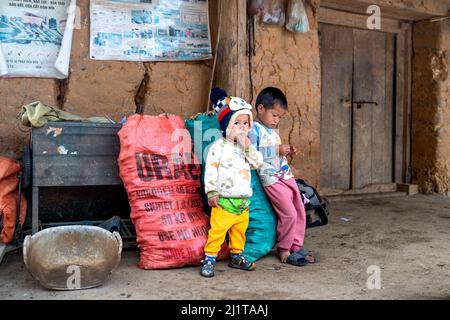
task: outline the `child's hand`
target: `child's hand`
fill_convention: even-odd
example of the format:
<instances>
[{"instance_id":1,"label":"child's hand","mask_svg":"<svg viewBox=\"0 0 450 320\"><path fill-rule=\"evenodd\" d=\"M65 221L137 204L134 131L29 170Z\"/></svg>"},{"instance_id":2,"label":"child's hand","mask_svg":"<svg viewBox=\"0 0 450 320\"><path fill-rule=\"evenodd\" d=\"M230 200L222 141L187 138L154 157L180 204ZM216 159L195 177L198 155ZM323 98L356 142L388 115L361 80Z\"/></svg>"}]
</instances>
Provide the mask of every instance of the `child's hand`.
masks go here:
<instances>
[{"instance_id":1,"label":"child's hand","mask_svg":"<svg viewBox=\"0 0 450 320\"><path fill-rule=\"evenodd\" d=\"M279 146L279 155L282 156L287 156L291 151L291 147L292 146L283 144Z\"/></svg>"},{"instance_id":2,"label":"child's hand","mask_svg":"<svg viewBox=\"0 0 450 320\"><path fill-rule=\"evenodd\" d=\"M241 134L236 137L238 144L245 149L251 146L251 142L247 135Z\"/></svg>"},{"instance_id":3,"label":"child's hand","mask_svg":"<svg viewBox=\"0 0 450 320\"><path fill-rule=\"evenodd\" d=\"M208 198L208 205L215 208L218 207L219 196L215 196Z\"/></svg>"},{"instance_id":4,"label":"child's hand","mask_svg":"<svg viewBox=\"0 0 450 320\"><path fill-rule=\"evenodd\" d=\"M290 150L290 154L293 155L297 155L297 148L295 146L291 145L290 148L291 148Z\"/></svg>"}]
</instances>

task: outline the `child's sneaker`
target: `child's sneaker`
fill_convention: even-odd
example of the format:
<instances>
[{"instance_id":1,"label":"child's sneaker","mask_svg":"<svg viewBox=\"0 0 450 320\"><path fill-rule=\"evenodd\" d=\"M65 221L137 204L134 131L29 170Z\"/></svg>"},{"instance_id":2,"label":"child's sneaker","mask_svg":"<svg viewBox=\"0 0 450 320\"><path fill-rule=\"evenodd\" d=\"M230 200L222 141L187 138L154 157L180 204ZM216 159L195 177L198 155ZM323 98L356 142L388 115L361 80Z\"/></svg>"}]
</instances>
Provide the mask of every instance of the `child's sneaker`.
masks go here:
<instances>
[{"instance_id":1,"label":"child's sneaker","mask_svg":"<svg viewBox=\"0 0 450 320\"><path fill-rule=\"evenodd\" d=\"M202 262L202 266L200 272L201 275L205 277L213 277L214 275L215 257L212 257L206 256L204 260L200 261Z\"/></svg>"},{"instance_id":2,"label":"child's sneaker","mask_svg":"<svg viewBox=\"0 0 450 320\"><path fill-rule=\"evenodd\" d=\"M231 254L231 258L230 262L228 266L234 268L241 269L249 271L251 271L255 270L256 266L256 264L249 261L241 254Z\"/></svg>"}]
</instances>

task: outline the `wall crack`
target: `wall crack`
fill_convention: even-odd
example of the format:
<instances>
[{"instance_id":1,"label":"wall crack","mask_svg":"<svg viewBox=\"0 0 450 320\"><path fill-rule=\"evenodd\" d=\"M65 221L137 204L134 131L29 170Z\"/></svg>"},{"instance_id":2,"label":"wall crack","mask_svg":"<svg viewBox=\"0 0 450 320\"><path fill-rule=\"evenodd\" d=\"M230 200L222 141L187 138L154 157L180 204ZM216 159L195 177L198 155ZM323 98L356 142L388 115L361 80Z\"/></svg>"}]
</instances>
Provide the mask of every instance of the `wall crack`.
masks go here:
<instances>
[{"instance_id":1,"label":"wall crack","mask_svg":"<svg viewBox=\"0 0 450 320\"><path fill-rule=\"evenodd\" d=\"M136 113L143 113L143 109L145 104L147 93L149 87L148 84L149 84L151 68L149 63L144 62L143 65L145 70L144 74L135 94L134 100L136 107Z\"/></svg>"}]
</instances>

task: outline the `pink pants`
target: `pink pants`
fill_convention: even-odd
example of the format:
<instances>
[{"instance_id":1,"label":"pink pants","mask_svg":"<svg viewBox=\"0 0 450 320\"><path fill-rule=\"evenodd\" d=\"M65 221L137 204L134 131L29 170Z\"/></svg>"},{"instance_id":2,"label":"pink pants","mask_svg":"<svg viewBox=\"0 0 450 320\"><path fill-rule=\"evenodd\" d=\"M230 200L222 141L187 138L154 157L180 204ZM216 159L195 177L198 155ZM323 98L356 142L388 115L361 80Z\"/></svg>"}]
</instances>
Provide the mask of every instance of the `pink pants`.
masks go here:
<instances>
[{"instance_id":1,"label":"pink pants","mask_svg":"<svg viewBox=\"0 0 450 320\"><path fill-rule=\"evenodd\" d=\"M266 193L271 201L278 218L277 235L278 251L299 251L303 245L306 226L306 211L297 185L294 178L287 180L280 179L278 182L265 188Z\"/></svg>"}]
</instances>

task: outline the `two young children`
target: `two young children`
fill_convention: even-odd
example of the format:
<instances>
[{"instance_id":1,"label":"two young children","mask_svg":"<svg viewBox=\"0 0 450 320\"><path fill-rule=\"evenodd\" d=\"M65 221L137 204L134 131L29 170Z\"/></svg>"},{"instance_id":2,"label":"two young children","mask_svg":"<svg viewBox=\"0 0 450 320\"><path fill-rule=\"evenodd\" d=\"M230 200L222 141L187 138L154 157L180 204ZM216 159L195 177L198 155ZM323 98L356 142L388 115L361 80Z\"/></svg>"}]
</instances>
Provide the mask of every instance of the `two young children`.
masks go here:
<instances>
[{"instance_id":1,"label":"two young children","mask_svg":"<svg viewBox=\"0 0 450 320\"><path fill-rule=\"evenodd\" d=\"M287 100L279 89L270 87L261 91L256 100L257 119L253 122L252 106L240 98L228 96L225 91L217 88L212 89L211 98L224 137L212 143L207 155L205 169L205 191L208 197L208 204L212 207L211 218L211 227L205 247L205 255L200 272L203 277L214 277L214 267L217 255L228 231L231 257L229 266L245 270L255 270L255 264L247 260L242 254L245 244L245 234L249 221L249 208L252 191L250 178L252 169L257 169L262 183L278 217L277 236L277 248L281 262L301 266L315 262L315 258L302 248L306 224L306 215L302 199L285 156L296 153L296 147L283 144L276 130L279 122L288 108Z\"/></svg>"}]
</instances>

